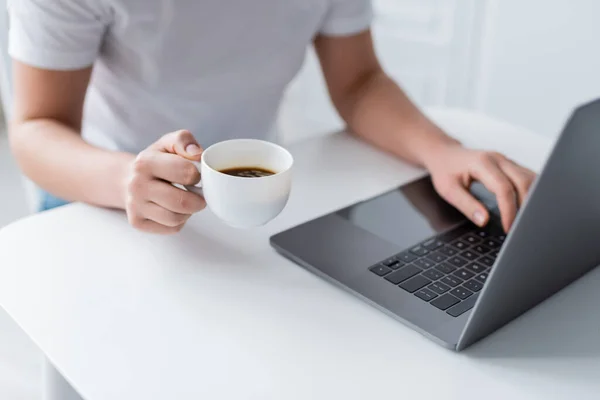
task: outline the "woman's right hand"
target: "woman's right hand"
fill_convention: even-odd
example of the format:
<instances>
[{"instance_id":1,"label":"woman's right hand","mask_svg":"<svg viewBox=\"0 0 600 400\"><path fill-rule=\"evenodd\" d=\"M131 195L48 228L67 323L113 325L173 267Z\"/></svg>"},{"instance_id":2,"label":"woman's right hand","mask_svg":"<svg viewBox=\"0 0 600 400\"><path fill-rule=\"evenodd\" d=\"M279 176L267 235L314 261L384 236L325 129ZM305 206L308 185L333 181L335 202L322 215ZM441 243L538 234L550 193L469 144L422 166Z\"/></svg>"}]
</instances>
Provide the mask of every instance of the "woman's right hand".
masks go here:
<instances>
[{"instance_id":1,"label":"woman's right hand","mask_svg":"<svg viewBox=\"0 0 600 400\"><path fill-rule=\"evenodd\" d=\"M205 208L206 204L204 198L197 194L176 187L172 184L195 185L200 181L200 173L192 161L199 161L203 150L190 132L185 130L181 130L166 135L140 153L131 164L130 173L128 177L126 189L126 210L129 222L134 227L143 231L160 234L173 234L181 230L191 215Z\"/></svg>"}]
</instances>

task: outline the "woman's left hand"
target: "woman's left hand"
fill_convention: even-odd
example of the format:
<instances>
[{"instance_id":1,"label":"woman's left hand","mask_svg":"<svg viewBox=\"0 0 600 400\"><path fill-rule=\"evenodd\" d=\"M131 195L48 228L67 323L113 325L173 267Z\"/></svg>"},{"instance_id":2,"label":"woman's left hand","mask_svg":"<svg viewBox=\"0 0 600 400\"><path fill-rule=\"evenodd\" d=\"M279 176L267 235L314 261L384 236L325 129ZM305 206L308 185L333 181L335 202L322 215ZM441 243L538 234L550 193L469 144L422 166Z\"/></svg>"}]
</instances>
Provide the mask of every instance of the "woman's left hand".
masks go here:
<instances>
[{"instance_id":1,"label":"woman's left hand","mask_svg":"<svg viewBox=\"0 0 600 400\"><path fill-rule=\"evenodd\" d=\"M522 205L536 176L534 172L510 160L503 155L496 152L481 151L469 149L457 144L451 144L444 147L439 148L426 163L426 167L430 172L434 186L442 197L464 214L478 226L484 226L489 221L489 211L469 191L470 186L473 181L479 181L491 192L496 195L504 230L508 232L516 216L518 208Z\"/></svg>"}]
</instances>

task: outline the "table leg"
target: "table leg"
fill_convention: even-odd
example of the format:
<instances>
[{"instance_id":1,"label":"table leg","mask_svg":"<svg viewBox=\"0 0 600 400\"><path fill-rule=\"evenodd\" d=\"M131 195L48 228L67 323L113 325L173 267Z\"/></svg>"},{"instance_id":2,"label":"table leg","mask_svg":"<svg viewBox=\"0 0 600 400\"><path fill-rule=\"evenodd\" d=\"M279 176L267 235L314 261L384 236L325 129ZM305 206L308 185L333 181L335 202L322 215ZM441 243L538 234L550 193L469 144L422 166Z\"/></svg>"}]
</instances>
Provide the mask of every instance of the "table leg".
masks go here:
<instances>
[{"instance_id":1,"label":"table leg","mask_svg":"<svg viewBox=\"0 0 600 400\"><path fill-rule=\"evenodd\" d=\"M42 386L43 394L43 400L84 400L72 387L54 367L46 358L43 367L43 382Z\"/></svg>"}]
</instances>

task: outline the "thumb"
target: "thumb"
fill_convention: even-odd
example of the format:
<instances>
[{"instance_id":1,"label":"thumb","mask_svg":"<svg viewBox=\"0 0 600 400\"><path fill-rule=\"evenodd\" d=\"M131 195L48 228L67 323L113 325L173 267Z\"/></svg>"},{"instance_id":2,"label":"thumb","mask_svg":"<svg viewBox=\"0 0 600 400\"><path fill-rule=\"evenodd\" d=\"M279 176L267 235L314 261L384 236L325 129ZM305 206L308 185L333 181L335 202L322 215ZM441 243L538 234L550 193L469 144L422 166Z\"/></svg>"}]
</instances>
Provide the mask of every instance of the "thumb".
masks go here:
<instances>
[{"instance_id":1,"label":"thumb","mask_svg":"<svg viewBox=\"0 0 600 400\"><path fill-rule=\"evenodd\" d=\"M440 191L440 195L449 203L461 212L475 224L480 227L482 227L486 225L489 219L489 213L485 206L478 201L467 189L458 182L448 185L447 189Z\"/></svg>"},{"instance_id":2,"label":"thumb","mask_svg":"<svg viewBox=\"0 0 600 400\"><path fill-rule=\"evenodd\" d=\"M202 147L198 143L190 131L186 130L181 130L167 134L164 136L157 142L158 150L178 155L191 160L198 161L203 151Z\"/></svg>"}]
</instances>

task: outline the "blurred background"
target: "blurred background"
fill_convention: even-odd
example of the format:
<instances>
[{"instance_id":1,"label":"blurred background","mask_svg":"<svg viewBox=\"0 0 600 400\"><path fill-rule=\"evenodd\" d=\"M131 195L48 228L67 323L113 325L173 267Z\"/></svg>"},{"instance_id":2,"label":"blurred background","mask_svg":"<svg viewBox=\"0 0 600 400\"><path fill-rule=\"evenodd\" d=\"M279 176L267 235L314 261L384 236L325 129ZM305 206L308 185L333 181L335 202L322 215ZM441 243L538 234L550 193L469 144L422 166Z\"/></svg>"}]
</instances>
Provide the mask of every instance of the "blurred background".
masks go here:
<instances>
[{"instance_id":1,"label":"blurred background","mask_svg":"<svg viewBox=\"0 0 600 400\"><path fill-rule=\"evenodd\" d=\"M398 80L419 105L459 107L477 110L548 136L556 136L572 108L577 104L600 95L600 54L597 50L600 38L600 28L596 20L600 10L600 1L590 0L374 0L376 19L374 30L379 55L389 73ZM310 53L304 70L291 88L282 115L282 125L287 136L300 137L342 127L327 100L313 53Z\"/></svg>"},{"instance_id":2,"label":"blurred background","mask_svg":"<svg viewBox=\"0 0 600 400\"><path fill-rule=\"evenodd\" d=\"M597 22L600 6L598 0L374 0L376 16L374 32L378 52L387 70L420 106L444 106L470 109L496 117L549 137L556 137L572 109L579 104L600 95L600 26ZM328 101L322 79L313 52L309 51L304 69L290 87L281 110L280 123L281 133L286 141L295 141L341 129L343 126ZM40 358L34 346L5 315L0 313L0 399L21 400L38 399ZM0 227L27 214L27 207L20 176L8 150L6 134L2 127L0 136ZM1 29L3 53L5 53L6 22L3 18ZM7 93L6 79L2 80L2 92Z\"/></svg>"}]
</instances>

